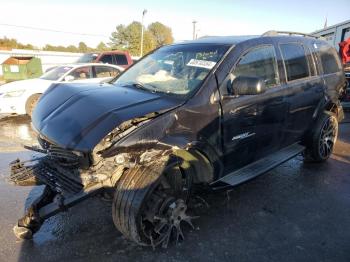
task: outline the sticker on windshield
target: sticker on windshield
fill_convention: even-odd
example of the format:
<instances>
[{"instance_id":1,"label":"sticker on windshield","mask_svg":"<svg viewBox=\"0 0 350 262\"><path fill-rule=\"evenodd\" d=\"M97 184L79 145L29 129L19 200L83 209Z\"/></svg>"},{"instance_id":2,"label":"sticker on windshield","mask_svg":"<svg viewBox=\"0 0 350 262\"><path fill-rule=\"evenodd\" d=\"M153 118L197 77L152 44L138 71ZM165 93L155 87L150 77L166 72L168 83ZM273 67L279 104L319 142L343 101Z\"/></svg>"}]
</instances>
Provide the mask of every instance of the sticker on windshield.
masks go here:
<instances>
[{"instance_id":1,"label":"sticker on windshield","mask_svg":"<svg viewBox=\"0 0 350 262\"><path fill-rule=\"evenodd\" d=\"M211 69L215 66L216 62L203 60L192 59L188 62L187 66L198 67L204 68Z\"/></svg>"},{"instance_id":2,"label":"sticker on windshield","mask_svg":"<svg viewBox=\"0 0 350 262\"><path fill-rule=\"evenodd\" d=\"M174 61L170 60L164 60L164 64L173 65L174 63Z\"/></svg>"}]
</instances>

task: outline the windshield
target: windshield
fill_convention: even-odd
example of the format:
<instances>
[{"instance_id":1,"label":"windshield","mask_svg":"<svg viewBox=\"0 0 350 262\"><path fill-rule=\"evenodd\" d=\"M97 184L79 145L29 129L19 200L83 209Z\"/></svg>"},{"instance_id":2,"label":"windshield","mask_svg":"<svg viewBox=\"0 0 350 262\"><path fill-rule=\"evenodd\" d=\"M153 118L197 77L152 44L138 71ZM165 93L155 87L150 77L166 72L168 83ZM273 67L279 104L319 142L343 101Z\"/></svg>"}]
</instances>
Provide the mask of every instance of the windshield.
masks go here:
<instances>
[{"instance_id":1,"label":"windshield","mask_svg":"<svg viewBox=\"0 0 350 262\"><path fill-rule=\"evenodd\" d=\"M78 63L88 63L93 62L97 59L98 55L99 54L92 53L88 53L83 55L75 62Z\"/></svg>"},{"instance_id":2,"label":"windshield","mask_svg":"<svg viewBox=\"0 0 350 262\"><path fill-rule=\"evenodd\" d=\"M152 91L178 95L186 95L195 90L203 81L211 70L227 51L229 47L224 45L191 44L177 45L164 47L147 56L132 67L115 80L114 84L127 85L131 85Z\"/></svg>"},{"instance_id":3,"label":"windshield","mask_svg":"<svg viewBox=\"0 0 350 262\"><path fill-rule=\"evenodd\" d=\"M50 80L55 81L59 79L61 77L67 72L72 69L72 67L66 66L62 67L57 67L47 72L40 77L40 79Z\"/></svg>"}]
</instances>

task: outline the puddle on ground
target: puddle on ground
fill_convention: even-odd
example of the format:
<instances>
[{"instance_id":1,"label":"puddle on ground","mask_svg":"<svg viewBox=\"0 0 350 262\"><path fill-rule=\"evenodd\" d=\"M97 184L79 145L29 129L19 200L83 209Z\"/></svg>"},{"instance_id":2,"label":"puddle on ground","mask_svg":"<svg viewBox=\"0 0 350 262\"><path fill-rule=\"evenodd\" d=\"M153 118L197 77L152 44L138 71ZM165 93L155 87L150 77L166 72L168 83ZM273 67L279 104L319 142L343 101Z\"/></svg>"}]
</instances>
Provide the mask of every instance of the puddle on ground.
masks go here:
<instances>
[{"instance_id":1,"label":"puddle on ground","mask_svg":"<svg viewBox=\"0 0 350 262\"><path fill-rule=\"evenodd\" d=\"M36 139L36 135L31 126L31 122L29 117L25 116L18 116L16 117L8 117L0 119L0 152L8 152L23 151L23 144L32 144L37 143Z\"/></svg>"}]
</instances>

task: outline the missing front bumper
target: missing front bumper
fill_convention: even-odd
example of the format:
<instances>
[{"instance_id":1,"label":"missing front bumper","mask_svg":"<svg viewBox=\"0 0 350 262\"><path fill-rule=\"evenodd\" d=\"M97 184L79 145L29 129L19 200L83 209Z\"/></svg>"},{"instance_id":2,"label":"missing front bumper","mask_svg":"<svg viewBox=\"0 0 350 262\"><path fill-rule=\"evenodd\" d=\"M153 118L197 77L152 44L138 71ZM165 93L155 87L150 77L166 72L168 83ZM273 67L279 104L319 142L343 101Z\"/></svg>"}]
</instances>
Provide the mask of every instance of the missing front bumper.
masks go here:
<instances>
[{"instance_id":1,"label":"missing front bumper","mask_svg":"<svg viewBox=\"0 0 350 262\"><path fill-rule=\"evenodd\" d=\"M97 184L92 186L66 198L60 193L55 192L51 190L49 186L45 186L43 193L32 203L27 212L23 217L19 219L17 224L13 230L17 238L22 239L31 239L36 232L38 231L45 220L59 213L67 210L71 207L85 200L94 195L100 193L103 188L102 184Z\"/></svg>"},{"instance_id":2,"label":"missing front bumper","mask_svg":"<svg viewBox=\"0 0 350 262\"><path fill-rule=\"evenodd\" d=\"M79 158L75 155L68 151L64 151L57 148L51 147L47 150L34 147L26 147L26 148L42 154L40 156L26 161L21 161L18 159L10 163L10 181L17 185L45 185L43 192L31 205L25 215L19 219L17 224L14 228L14 232L17 237L23 239L30 239L40 228L43 222L50 217L71 207L100 192L104 187L103 183L98 181L87 183L82 178L79 168Z\"/></svg>"}]
</instances>

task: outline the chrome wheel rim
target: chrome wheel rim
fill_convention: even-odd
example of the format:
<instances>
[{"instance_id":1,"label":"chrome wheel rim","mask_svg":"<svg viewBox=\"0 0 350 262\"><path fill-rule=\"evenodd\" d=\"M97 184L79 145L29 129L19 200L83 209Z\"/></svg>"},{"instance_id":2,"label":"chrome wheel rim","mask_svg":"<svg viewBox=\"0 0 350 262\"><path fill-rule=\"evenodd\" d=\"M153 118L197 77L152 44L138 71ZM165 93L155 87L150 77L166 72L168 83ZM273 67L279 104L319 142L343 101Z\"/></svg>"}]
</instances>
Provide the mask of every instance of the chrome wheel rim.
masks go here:
<instances>
[{"instance_id":1,"label":"chrome wheel rim","mask_svg":"<svg viewBox=\"0 0 350 262\"><path fill-rule=\"evenodd\" d=\"M182 226L186 224L193 228L192 220L196 218L187 214L187 206L186 201L189 196L187 190L191 185L191 179L187 179L182 176L181 172L176 173L172 173L171 176L164 176L161 178L160 183L151 195L146 204L146 206L141 215L141 229L148 243L154 248L158 246L165 248L168 246L172 239L176 241L176 245L180 240L184 240L184 236Z\"/></svg>"},{"instance_id":2,"label":"chrome wheel rim","mask_svg":"<svg viewBox=\"0 0 350 262\"><path fill-rule=\"evenodd\" d=\"M336 121L334 117L329 117L325 122L322 127L319 139L319 152L321 157L325 159L329 157L332 154L333 148L337 138L338 129Z\"/></svg>"}]
</instances>

